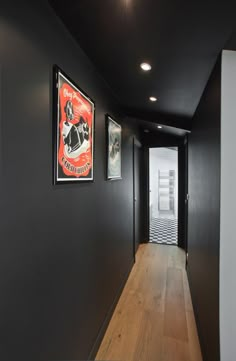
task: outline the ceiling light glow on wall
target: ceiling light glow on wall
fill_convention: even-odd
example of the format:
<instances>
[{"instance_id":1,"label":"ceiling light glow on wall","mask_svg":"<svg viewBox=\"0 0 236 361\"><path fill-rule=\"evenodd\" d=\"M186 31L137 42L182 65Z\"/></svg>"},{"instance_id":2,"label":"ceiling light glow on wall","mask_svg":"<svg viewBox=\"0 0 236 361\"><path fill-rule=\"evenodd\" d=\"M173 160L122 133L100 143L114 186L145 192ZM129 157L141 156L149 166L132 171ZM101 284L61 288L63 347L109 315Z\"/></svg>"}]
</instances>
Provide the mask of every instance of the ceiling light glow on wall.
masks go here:
<instances>
[{"instance_id":1,"label":"ceiling light glow on wall","mask_svg":"<svg viewBox=\"0 0 236 361\"><path fill-rule=\"evenodd\" d=\"M157 100L157 98L153 96L149 97L149 100L152 102L156 102Z\"/></svg>"},{"instance_id":2,"label":"ceiling light glow on wall","mask_svg":"<svg viewBox=\"0 0 236 361\"><path fill-rule=\"evenodd\" d=\"M128 7L131 5L132 0L124 0L125 6Z\"/></svg>"},{"instance_id":3,"label":"ceiling light glow on wall","mask_svg":"<svg viewBox=\"0 0 236 361\"><path fill-rule=\"evenodd\" d=\"M152 67L151 66L149 63L144 62L140 64L141 69L144 71L150 71Z\"/></svg>"}]
</instances>

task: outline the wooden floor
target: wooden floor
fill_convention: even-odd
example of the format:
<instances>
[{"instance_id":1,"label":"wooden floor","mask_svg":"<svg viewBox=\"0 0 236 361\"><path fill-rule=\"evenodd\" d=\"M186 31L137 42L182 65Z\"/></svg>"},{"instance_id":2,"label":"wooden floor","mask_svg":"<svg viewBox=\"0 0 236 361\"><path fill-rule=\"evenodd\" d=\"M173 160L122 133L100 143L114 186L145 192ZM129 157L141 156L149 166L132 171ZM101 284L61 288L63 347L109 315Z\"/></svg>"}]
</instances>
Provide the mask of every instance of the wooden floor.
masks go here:
<instances>
[{"instance_id":1,"label":"wooden floor","mask_svg":"<svg viewBox=\"0 0 236 361\"><path fill-rule=\"evenodd\" d=\"M136 261L116 308L95 360L150 361L202 361L201 353L197 334L191 299L185 268L185 253L176 246L150 244L140 245L137 255Z\"/></svg>"}]
</instances>

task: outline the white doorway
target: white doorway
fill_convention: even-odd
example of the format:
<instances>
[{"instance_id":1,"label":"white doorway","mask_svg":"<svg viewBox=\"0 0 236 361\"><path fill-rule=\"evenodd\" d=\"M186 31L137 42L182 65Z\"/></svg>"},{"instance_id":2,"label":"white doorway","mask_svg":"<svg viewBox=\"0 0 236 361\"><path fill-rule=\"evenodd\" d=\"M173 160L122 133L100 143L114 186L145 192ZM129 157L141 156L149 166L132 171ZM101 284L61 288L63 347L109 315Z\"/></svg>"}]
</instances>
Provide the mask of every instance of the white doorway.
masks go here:
<instances>
[{"instance_id":1,"label":"white doorway","mask_svg":"<svg viewBox=\"0 0 236 361\"><path fill-rule=\"evenodd\" d=\"M165 147L166 148L150 148L149 151L149 241L153 243L176 245L178 244L178 147L173 147L169 148Z\"/></svg>"}]
</instances>

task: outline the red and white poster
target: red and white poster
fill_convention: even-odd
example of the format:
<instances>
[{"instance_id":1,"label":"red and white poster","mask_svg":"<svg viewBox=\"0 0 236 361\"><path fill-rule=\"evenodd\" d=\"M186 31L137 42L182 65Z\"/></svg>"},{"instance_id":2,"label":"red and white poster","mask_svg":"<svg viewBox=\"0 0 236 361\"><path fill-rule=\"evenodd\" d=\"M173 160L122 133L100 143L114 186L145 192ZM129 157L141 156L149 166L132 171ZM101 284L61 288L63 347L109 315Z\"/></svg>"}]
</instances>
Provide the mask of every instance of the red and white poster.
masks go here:
<instances>
[{"instance_id":1,"label":"red and white poster","mask_svg":"<svg viewBox=\"0 0 236 361\"><path fill-rule=\"evenodd\" d=\"M94 132L94 102L87 96L70 80L66 76L61 70L57 69L56 73L57 85L57 121L56 140L57 144L56 163L56 183L71 181L80 181L93 180L93 154Z\"/></svg>"}]
</instances>

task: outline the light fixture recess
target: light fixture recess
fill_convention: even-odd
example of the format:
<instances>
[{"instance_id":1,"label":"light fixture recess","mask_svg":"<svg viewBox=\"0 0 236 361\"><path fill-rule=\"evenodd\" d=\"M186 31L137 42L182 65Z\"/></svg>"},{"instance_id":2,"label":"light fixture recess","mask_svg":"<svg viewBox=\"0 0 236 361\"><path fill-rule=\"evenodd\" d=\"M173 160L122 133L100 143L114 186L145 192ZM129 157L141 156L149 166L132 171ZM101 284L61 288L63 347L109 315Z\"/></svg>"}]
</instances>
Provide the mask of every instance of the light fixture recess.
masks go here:
<instances>
[{"instance_id":1,"label":"light fixture recess","mask_svg":"<svg viewBox=\"0 0 236 361\"><path fill-rule=\"evenodd\" d=\"M141 69L146 72L151 70L152 67L151 66L149 63L144 62L140 64Z\"/></svg>"},{"instance_id":2,"label":"light fixture recess","mask_svg":"<svg viewBox=\"0 0 236 361\"><path fill-rule=\"evenodd\" d=\"M157 98L153 96L150 96L149 99L151 102L156 102L157 100Z\"/></svg>"}]
</instances>

